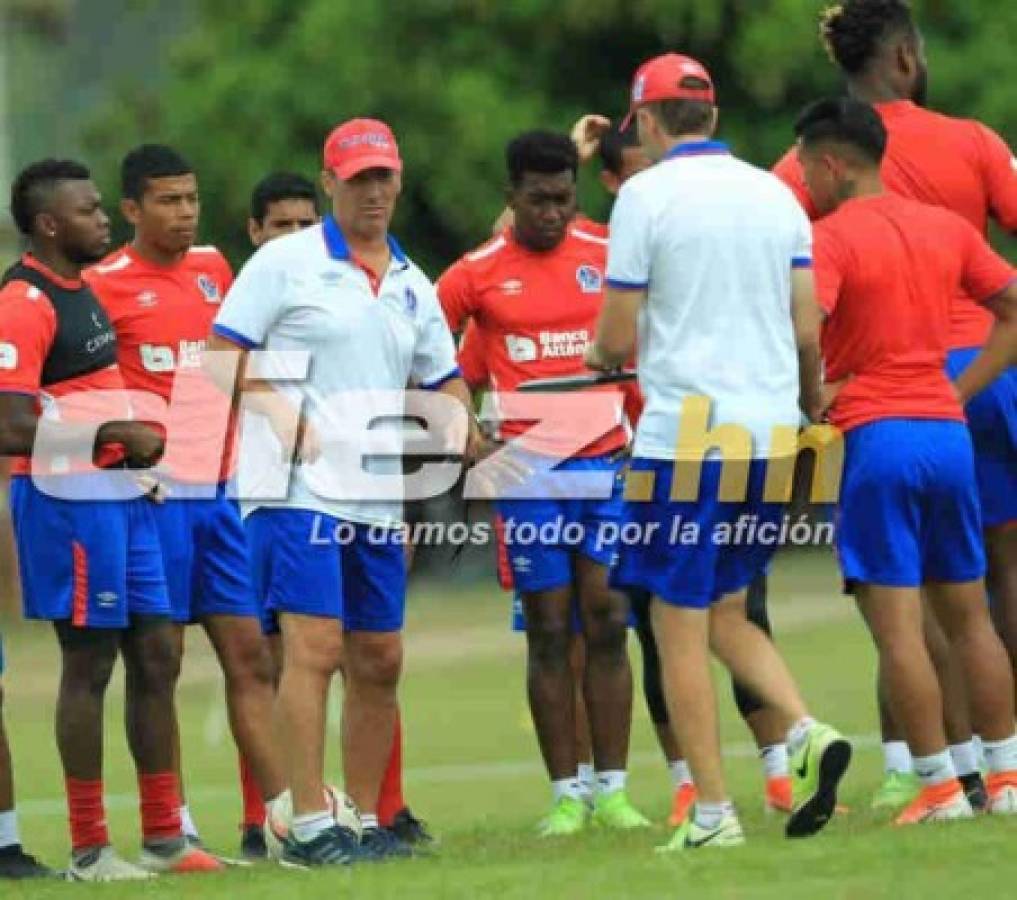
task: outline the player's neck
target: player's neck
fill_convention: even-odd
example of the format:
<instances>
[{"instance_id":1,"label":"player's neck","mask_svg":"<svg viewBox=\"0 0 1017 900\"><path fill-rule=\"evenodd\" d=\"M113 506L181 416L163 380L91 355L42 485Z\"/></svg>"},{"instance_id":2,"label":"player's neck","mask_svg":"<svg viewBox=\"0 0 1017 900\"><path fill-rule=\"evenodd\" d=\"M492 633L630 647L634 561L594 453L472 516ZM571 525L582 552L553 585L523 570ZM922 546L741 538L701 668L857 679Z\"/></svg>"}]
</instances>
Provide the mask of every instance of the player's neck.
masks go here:
<instances>
[{"instance_id":1,"label":"player's neck","mask_svg":"<svg viewBox=\"0 0 1017 900\"><path fill-rule=\"evenodd\" d=\"M29 251L32 257L60 278L72 281L81 280L82 266L72 261L63 254L54 249L32 245Z\"/></svg>"},{"instance_id":2,"label":"player's neck","mask_svg":"<svg viewBox=\"0 0 1017 900\"><path fill-rule=\"evenodd\" d=\"M378 274L386 272L391 259L391 249L386 235L367 238L350 233L345 235L348 247L352 256L362 261Z\"/></svg>"},{"instance_id":3,"label":"player's neck","mask_svg":"<svg viewBox=\"0 0 1017 900\"><path fill-rule=\"evenodd\" d=\"M131 243L131 247L136 254L145 261L160 267L172 267L181 261L187 254L187 249L180 251L166 251L147 240L141 235L136 233L134 239Z\"/></svg>"},{"instance_id":4,"label":"player's neck","mask_svg":"<svg viewBox=\"0 0 1017 900\"><path fill-rule=\"evenodd\" d=\"M878 170L870 172L859 172L845 187L843 194L843 200L880 196L886 192Z\"/></svg>"},{"instance_id":5,"label":"player's neck","mask_svg":"<svg viewBox=\"0 0 1017 900\"><path fill-rule=\"evenodd\" d=\"M893 85L887 80L876 75L866 75L850 79L848 83L848 92L856 100L873 105L903 101L910 99L907 95Z\"/></svg>"},{"instance_id":6,"label":"player's neck","mask_svg":"<svg viewBox=\"0 0 1017 900\"><path fill-rule=\"evenodd\" d=\"M713 140L712 135L702 133L673 136L668 136L665 140L663 146L665 155L671 152L677 147L688 144L704 143Z\"/></svg>"}]
</instances>

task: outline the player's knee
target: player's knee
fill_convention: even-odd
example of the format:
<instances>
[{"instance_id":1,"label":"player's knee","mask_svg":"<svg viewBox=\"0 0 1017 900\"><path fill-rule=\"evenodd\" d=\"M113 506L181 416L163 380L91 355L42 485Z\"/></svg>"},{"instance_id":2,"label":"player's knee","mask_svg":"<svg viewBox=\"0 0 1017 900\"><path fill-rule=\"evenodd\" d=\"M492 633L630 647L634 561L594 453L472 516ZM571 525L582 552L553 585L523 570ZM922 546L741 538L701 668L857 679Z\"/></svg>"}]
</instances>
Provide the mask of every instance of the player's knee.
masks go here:
<instances>
[{"instance_id":1,"label":"player's knee","mask_svg":"<svg viewBox=\"0 0 1017 900\"><path fill-rule=\"evenodd\" d=\"M397 635L378 635L377 638L359 642L349 655L350 661L350 676L362 683L378 687L394 689L398 683L401 672L403 655L401 639Z\"/></svg>"},{"instance_id":2,"label":"player's knee","mask_svg":"<svg viewBox=\"0 0 1017 900\"><path fill-rule=\"evenodd\" d=\"M588 656L625 653L627 632L627 611L622 603L598 603L584 610L584 632L586 639Z\"/></svg>"},{"instance_id":3,"label":"player's knee","mask_svg":"<svg viewBox=\"0 0 1017 900\"><path fill-rule=\"evenodd\" d=\"M181 655L170 629L150 629L139 643L137 649L127 660L127 664L132 666L134 682L140 690L150 693L172 691L180 674Z\"/></svg>"},{"instance_id":4,"label":"player's knee","mask_svg":"<svg viewBox=\"0 0 1017 900\"><path fill-rule=\"evenodd\" d=\"M275 665L267 642L259 637L250 639L246 638L242 641L237 642L224 656L223 660L226 679L231 686L258 685L272 685L275 679Z\"/></svg>"},{"instance_id":5,"label":"player's knee","mask_svg":"<svg viewBox=\"0 0 1017 900\"><path fill-rule=\"evenodd\" d=\"M570 651L572 635L570 623L556 618L543 617L527 621L527 643L530 662L542 667L555 666L569 666Z\"/></svg>"}]
</instances>

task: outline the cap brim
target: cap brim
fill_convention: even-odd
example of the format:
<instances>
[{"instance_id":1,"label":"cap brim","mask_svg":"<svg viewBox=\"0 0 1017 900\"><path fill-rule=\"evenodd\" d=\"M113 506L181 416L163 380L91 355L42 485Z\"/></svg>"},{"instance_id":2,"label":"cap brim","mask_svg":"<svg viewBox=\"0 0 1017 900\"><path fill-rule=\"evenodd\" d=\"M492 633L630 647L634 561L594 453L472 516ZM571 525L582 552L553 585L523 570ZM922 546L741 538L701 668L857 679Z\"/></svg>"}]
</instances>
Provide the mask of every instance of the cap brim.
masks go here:
<instances>
[{"instance_id":1,"label":"cap brim","mask_svg":"<svg viewBox=\"0 0 1017 900\"><path fill-rule=\"evenodd\" d=\"M401 172L403 167L401 159L394 159L388 155L365 155L351 160L344 164L332 167L332 171L343 181L349 180L367 169L378 168Z\"/></svg>"}]
</instances>

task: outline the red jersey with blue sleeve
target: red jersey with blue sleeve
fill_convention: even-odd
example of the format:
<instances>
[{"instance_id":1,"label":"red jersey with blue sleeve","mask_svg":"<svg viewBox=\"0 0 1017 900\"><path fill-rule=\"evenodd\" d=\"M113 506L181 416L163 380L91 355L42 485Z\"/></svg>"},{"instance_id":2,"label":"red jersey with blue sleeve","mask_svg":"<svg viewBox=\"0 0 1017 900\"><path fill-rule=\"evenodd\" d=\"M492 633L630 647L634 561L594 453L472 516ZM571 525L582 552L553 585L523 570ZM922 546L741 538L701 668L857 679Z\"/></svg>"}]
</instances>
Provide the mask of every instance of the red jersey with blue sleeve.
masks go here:
<instances>
[{"instance_id":1,"label":"red jersey with blue sleeve","mask_svg":"<svg viewBox=\"0 0 1017 900\"><path fill-rule=\"evenodd\" d=\"M1017 231L1017 162L1005 141L991 129L976 121L951 118L923 108L908 100L875 105L888 131L888 144L882 167L883 182L888 190L923 203L946 208L963 217L981 234L985 236L990 216L1009 232ZM950 349L982 346L991 327L993 317L968 295L960 294L950 309ZM808 192L796 153L793 148L775 166L774 173L789 186L812 220L818 218L818 212Z\"/></svg>"},{"instance_id":2,"label":"red jersey with blue sleeve","mask_svg":"<svg viewBox=\"0 0 1017 900\"><path fill-rule=\"evenodd\" d=\"M564 240L552 250L538 253L519 245L509 228L475 251L465 255L444 273L437 285L439 299L450 328L457 333L474 324L468 338L481 349L491 387L496 392L514 392L519 384L530 380L587 373L583 358L594 333L602 305L607 242L586 220L577 220L568 227ZM577 455L583 457L603 455L621 449L628 441L622 410L622 394L615 388L606 388L617 397L616 424L609 432L581 450ZM500 427L502 438L516 437L530 430L531 422L507 420ZM547 442L527 441L528 448L554 454L558 450Z\"/></svg>"},{"instance_id":3,"label":"red jersey with blue sleeve","mask_svg":"<svg viewBox=\"0 0 1017 900\"><path fill-rule=\"evenodd\" d=\"M109 348L116 340L107 319L94 313L102 311L95 304L93 313L66 327L61 346L55 346L61 325L55 305L40 287L15 277L0 288L0 391L26 394L35 399L40 417L69 423L90 424L129 419L132 413L121 375ZM65 293L73 303L96 303L81 280L62 278L27 253L19 263L26 269L37 272L56 289ZM78 461L63 458L47 460L43 470L35 470L35 474L59 474L88 468L92 460ZM122 457L121 448L109 447L101 450L95 464L105 466L117 463ZM33 473L31 459L26 456L12 459L11 472L16 475ZM47 370L69 369L83 373L67 377L48 378ZM76 360L55 359L61 352L73 353Z\"/></svg>"},{"instance_id":4,"label":"red jersey with blue sleeve","mask_svg":"<svg viewBox=\"0 0 1017 900\"><path fill-rule=\"evenodd\" d=\"M220 304L234 281L231 267L215 247L193 247L174 266L160 266L141 257L131 246L125 246L85 272L86 278L106 310L117 331L119 364L125 381L132 390L148 392L170 404L167 451L162 464L173 476L189 482L212 483L226 477L232 469L233 425L230 416L231 401L205 375L200 360Z\"/></svg>"},{"instance_id":5,"label":"red jersey with blue sleeve","mask_svg":"<svg viewBox=\"0 0 1017 900\"><path fill-rule=\"evenodd\" d=\"M950 341L952 306L959 291L982 303L1005 290L1017 275L1017 271L995 253L971 224L950 211L890 194L852 199L815 225L814 265L819 302L827 314L822 337L827 382L847 380L830 411L831 423L845 431L879 419L919 419L964 420L964 412L944 368Z\"/></svg>"}]
</instances>

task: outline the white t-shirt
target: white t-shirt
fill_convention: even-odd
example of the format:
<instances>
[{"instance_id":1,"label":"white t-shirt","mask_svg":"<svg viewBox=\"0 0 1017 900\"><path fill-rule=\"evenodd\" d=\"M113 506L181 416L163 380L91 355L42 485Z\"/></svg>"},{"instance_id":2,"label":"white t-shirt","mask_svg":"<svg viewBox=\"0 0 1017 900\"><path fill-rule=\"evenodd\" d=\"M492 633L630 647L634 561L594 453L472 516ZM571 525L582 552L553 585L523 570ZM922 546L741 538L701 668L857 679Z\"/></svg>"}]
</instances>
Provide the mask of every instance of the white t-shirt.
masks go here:
<instances>
[{"instance_id":1,"label":"white t-shirt","mask_svg":"<svg viewBox=\"0 0 1017 900\"><path fill-rule=\"evenodd\" d=\"M649 291L638 320L638 375L647 402L638 425L634 455L657 459L674 460L681 406L687 396L706 396L712 401L710 426L734 423L751 432L754 459L768 455L774 426L797 427L800 421L797 353L791 313L791 268L811 266L812 227L791 192L773 175L732 157L724 144L713 141L679 145L659 163L629 179L621 190L611 216L607 279L608 286Z\"/></svg>"},{"instance_id":2,"label":"white t-shirt","mask_svg":"<svg viewBox=\"0 0 1017 900\"><path fill-rule=\"evenodd\" d=\"M431 282L391 239L392 260L376 292L367 273L352 258L337 224L329 217L322 223L265 244L242 268L215 321L214 332L249 349L271 351L250 356L249 376L276 381L277 388L303 407L326 448L318 462L293 466L292 483L282 447L264 417L252 412L245 414L239 453L238 490L244 515L264 505L308 509L360 524L391 525L401 521L402 493L364 499L363 471L392 475L400 474L405 424L392 418L394 403L400 407L407 383L433 389L459 373L454 344ZM371 458L361 459L368 421L385 418L371 429L373 451ZM350 459L363 465L356 473L349 472Z\"/></svg>"}]
</instances>

